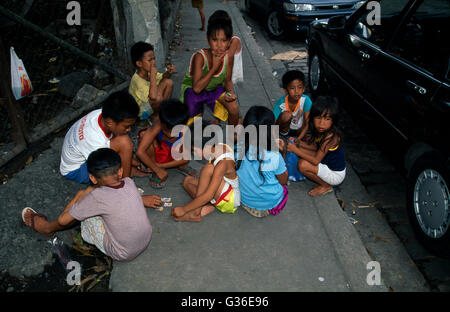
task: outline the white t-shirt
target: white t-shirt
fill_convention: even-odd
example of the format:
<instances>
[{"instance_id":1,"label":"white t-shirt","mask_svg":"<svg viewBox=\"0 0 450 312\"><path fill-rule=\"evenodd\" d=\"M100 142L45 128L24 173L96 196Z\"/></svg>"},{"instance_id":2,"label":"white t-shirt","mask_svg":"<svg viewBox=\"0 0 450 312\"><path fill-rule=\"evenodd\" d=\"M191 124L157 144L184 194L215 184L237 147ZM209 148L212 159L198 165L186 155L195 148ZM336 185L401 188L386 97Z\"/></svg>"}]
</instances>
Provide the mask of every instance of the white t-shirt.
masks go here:
<instances>
[{"instance_id":1,"label":"white t-shirt","mask_svg":"<svg viewBox=\"0 0 450 312\"><path fill-rule=\"evenodd\" d=\"M62 149L60 167L60 171L63 176L80 168L81 165L86 162L90 153L100 148L109 148L112 135L108 136L105 133L100 123L102 110L98 109L88 114L78 121L70 128L65 137Z\"/></svg>"}]
</instances>

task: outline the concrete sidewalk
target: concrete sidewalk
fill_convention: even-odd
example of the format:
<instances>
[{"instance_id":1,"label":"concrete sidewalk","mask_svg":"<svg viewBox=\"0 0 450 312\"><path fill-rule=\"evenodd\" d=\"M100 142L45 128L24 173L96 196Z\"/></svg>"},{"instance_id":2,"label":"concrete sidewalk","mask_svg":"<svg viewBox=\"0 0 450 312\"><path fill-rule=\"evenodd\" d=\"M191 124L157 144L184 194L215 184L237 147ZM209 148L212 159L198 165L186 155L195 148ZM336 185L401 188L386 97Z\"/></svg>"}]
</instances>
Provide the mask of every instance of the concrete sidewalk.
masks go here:
<instances>
[{"instance_id":1,"label":"concrete sidewalk","mask_svg":"<svg viewBox=\"0 0 450 312\"><path fill-rule=\"evenodd\" d=\"M290 184L288 204L279 216L260 219L254 218L241 208L233 215L216 212L204 218L201 223L174 222L170 217L170 208L161 212L149 209L148 215L153 227L153 237L148 249L132 262L114 262L110 285L113 291L243 291L386 291L386 286L368 286L367 281L367 265L371 260L356 231L338 204L333 193L317 198L308 197L307 192L313 185L310 181ZM245 85L240 85L237 92L242 116L252 105L264 105L270 108L281 94L278 81L274 79L269 65L261 53L233 0L223 5L221 0L205 1L206 19L217 9L226 9L232 17L234 31L242 40ZM206 33L199 31L200 19L196 9L192 9L190 0L182 0L181 12L180 45L171 57L179 73L173 77L175 84L174 97L179 97L183 75L193 53L201 48L207 47ZM135 178L136 184L149 193L172 198L174 206L186 204L190 199L181 186L183 176L170 169L165 189L156 191L151 188L147 178ZM192 161L191 165L198 170L203 166L200 162Z\"/></svg>"}]
</instances>

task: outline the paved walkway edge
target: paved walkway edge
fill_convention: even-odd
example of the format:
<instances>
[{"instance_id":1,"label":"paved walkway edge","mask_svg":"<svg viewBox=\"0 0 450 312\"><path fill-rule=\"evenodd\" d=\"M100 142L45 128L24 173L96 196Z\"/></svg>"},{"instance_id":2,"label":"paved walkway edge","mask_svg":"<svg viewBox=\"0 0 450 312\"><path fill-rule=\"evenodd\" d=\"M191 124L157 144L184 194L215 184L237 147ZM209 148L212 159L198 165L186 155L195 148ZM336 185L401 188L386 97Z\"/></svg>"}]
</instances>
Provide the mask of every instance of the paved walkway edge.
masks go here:
<instances>
[{"instance_id":1,"label":"paved walkway edge","mask_svg":"<svg viewBox=\"0 0 450 312\"><path fill-rule=\"evenodd\" d=\"M350 283L349 288L354 291L387 291L386 287L382 282L380 286L368 286L367 279L361 280L361 276L367 276L371 271L367 269L367 264L372 261L358 233L349 220L348 217L338 204L331 206L323 204L330 202L317 199L315 202L317 210L321 219L327 234L334 247L335 252ZM227 3L233 20L233 26L238 27L242 37L242 43L246 45L257 70L262 81L268 97L272 100L272 107L275 100L279 98L282 94L278 81L273 78L272 69L270 64L261 53L262 52L252 35L251 35L239 9L234 3Z\"/></svg>"}]
</instances>

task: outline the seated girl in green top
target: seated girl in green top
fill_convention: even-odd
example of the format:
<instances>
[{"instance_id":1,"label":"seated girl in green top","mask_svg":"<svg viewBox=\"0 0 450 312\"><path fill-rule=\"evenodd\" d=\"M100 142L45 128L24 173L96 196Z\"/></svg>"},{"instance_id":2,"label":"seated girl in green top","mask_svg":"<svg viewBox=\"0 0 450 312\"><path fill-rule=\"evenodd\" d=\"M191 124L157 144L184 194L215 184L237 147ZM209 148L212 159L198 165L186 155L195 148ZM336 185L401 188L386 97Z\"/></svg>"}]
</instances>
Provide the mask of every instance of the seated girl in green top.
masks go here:
<instances>
[{"instance_id":1,"label":"seated girl in green top","mask_svg":"<svg viewBox=\"0 0 450 312\"><path fill-rule=\"evenodd\" d=\"M233 64L229 62L229 57L227 52L231 39L233 33L231 24L227 21L223 19L217 19L208 23L207 32L207 38L210 48L204 48L194 54L191 58L190 65L187 69L182 85L181 96L180 100L188 106L191 118L188 125L192 122L193 118L199 115L203 112L203 105L205 104L214 112L214 116L224 121L228 120L229 125L237 125L239 121L239 108L232 81L232 70Z\"/></svg>"}]
</instances>

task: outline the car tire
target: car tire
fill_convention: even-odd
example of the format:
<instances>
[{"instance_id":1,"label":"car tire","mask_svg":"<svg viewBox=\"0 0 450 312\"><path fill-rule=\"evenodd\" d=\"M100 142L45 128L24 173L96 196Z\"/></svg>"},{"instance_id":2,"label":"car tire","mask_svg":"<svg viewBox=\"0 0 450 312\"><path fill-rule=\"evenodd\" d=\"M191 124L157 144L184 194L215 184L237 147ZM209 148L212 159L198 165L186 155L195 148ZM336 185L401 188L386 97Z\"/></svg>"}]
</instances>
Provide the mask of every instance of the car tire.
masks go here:
<instances>
[{"instance_id":1,"label":"car tire","mask_svg":"<svg viewBox=\"0 0 450 312\"><path fill-rule=\"evenodd\" d=\"M284 23L280 17L280 13L274 9L271 9L268 14L266 18L266 28L270 38L274 39L279 40L284 38L286 34L286 30L284 28Z\"/></svg>"},{"instance_id":2,"label":"car tire","mask_svg":"<svg viewBox=\"0 0 450 312\"><path fill-rule=\"evenodd\" d=\"M408 176L407 183L407 211L411 226L417 238L427 250L436 255L450 259L450 210L448 209L450 198L450 176L449 171L445 164L445 160L433 153L427 153L415 162Z\"/></svg>"},{"instance_id":3,"label":"car tire","mask_svg":"<svg viewBox=\"0 0 450 312\"><path fill-rule=\"evenodd\" d=\"M318 53L313 49L309 49L308 72L308 79L309 89L313 96L315 97L327 90L326 87L323 70L322 61Z\"/></svg>"}]
</instances>

